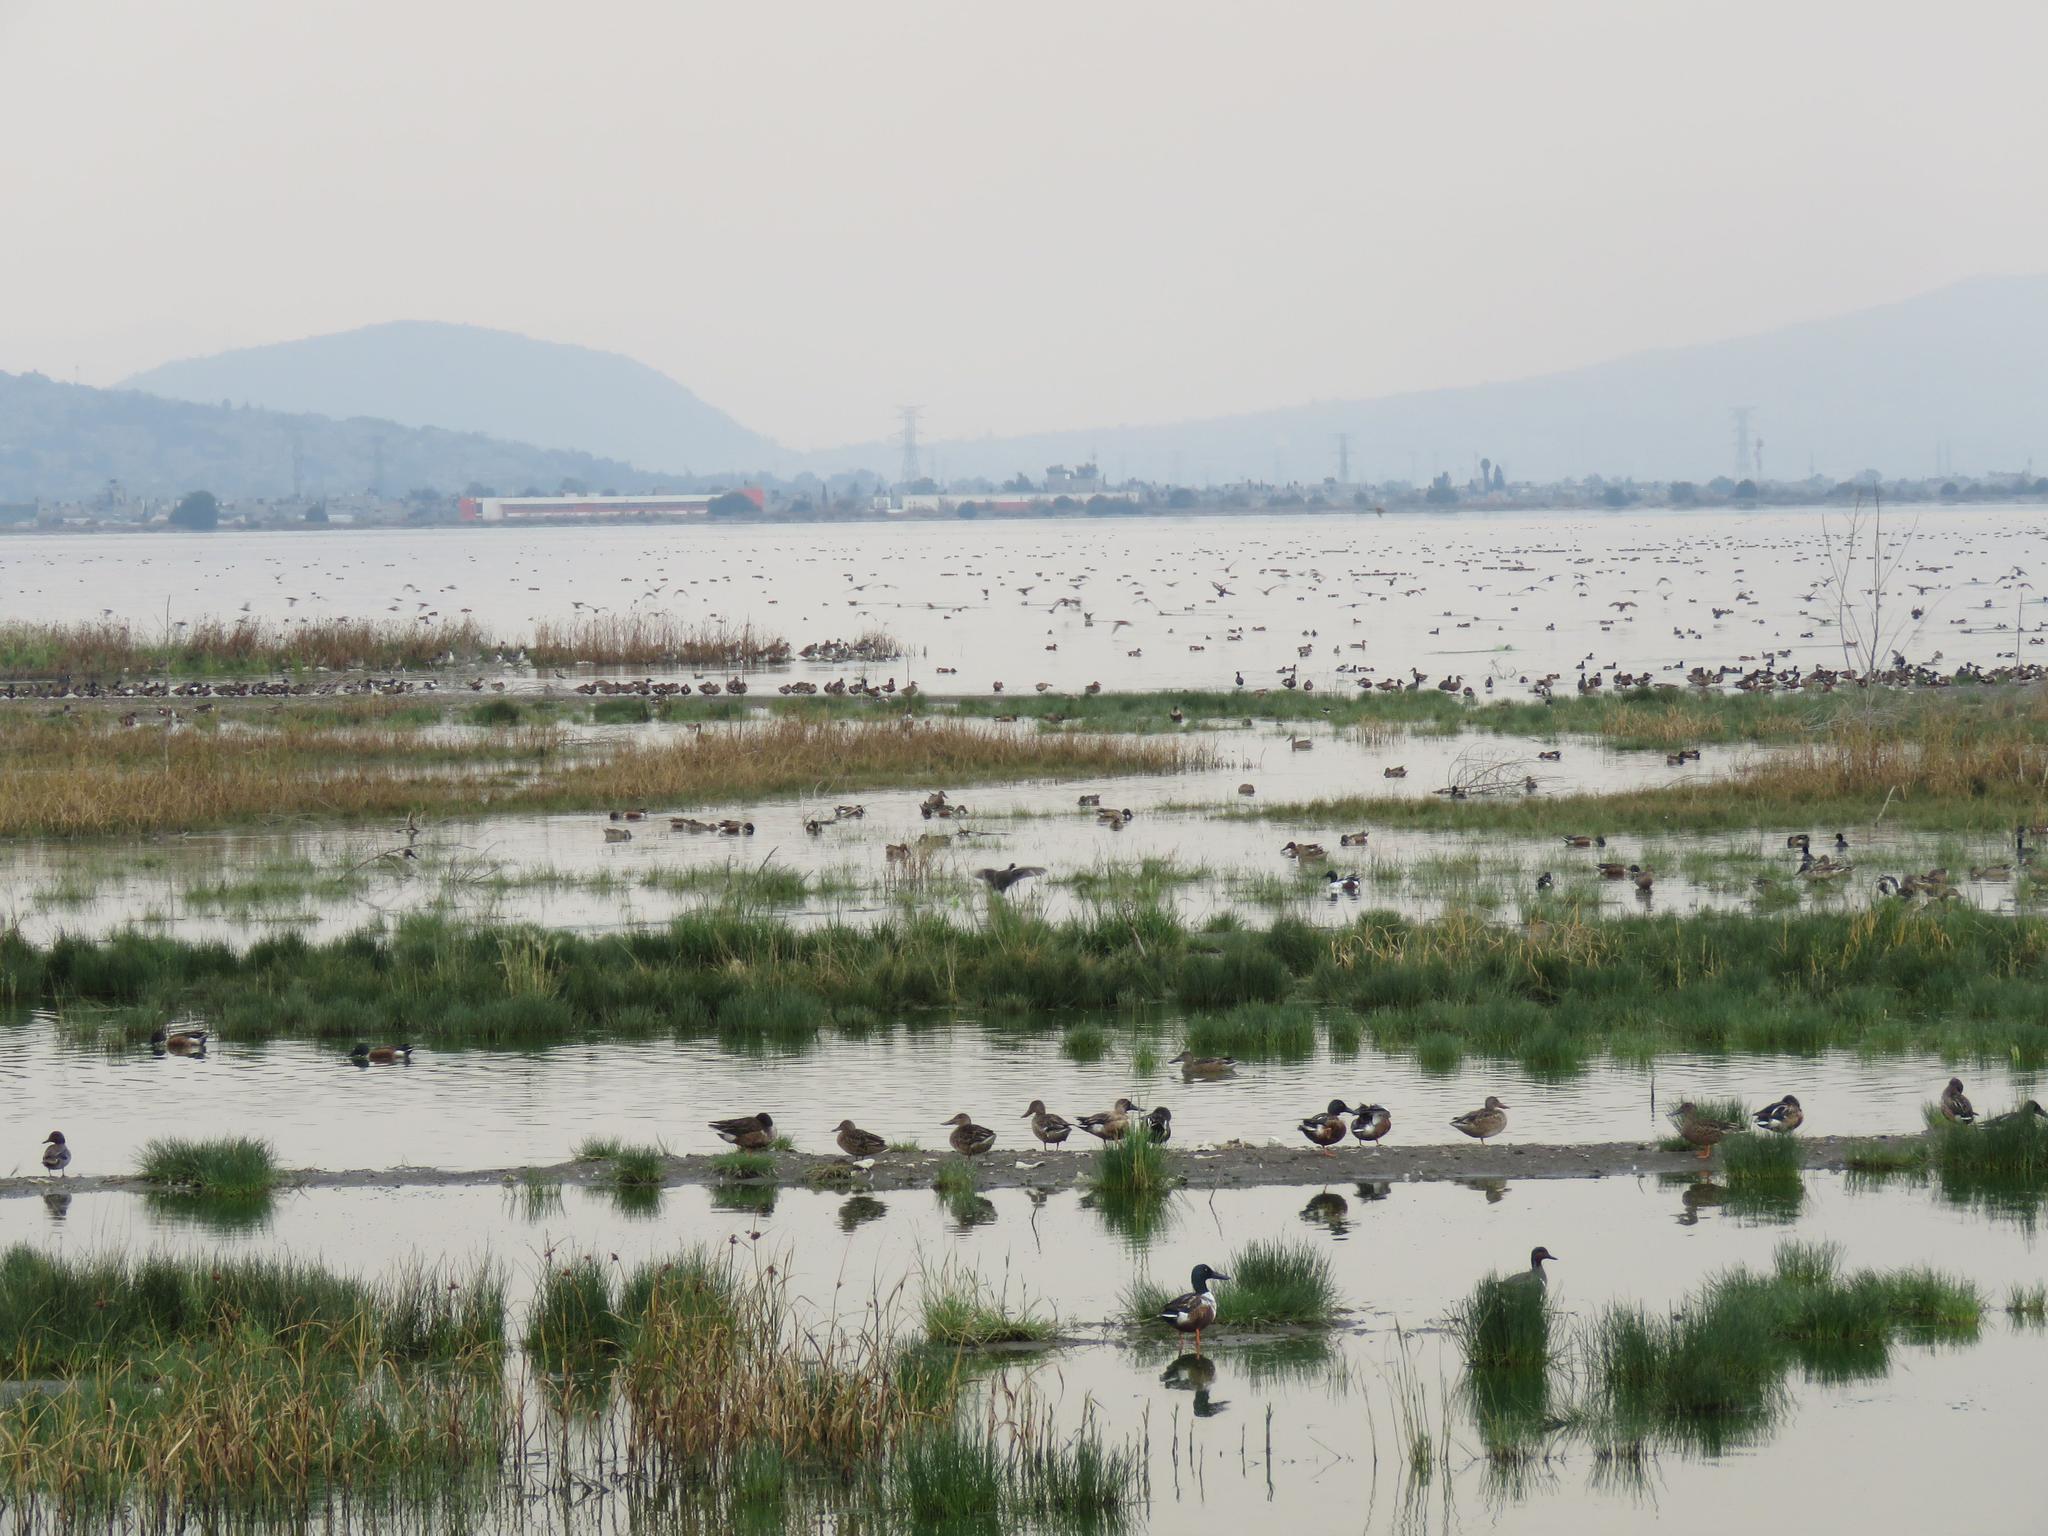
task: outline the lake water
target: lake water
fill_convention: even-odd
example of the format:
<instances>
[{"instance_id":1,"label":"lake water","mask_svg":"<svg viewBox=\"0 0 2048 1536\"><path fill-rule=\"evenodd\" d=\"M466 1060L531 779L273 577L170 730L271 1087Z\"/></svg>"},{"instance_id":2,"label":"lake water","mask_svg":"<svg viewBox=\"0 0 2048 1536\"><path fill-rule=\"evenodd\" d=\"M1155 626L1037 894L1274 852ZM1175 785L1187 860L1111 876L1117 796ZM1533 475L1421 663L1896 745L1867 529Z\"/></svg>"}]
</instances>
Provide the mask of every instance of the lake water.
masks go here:
<instances>
[{"instance_id":1,"label":"lake water","mask_svg":"<svg viewBox=\"0 0 2048 1536\"><path fill-rule=\"evenodd\" d=\"M1070 519L1056 522L386 530L0 538L0 613L25 620L125 619L154 635L175 620L246 613L280 624L342 616L396 623L468 616L510 637L582 613L657 612L695 621L751 622L800 646L882 626L907 644L905 660L875 669L944 693L1101 683L1107 690L1271 684L1291 668L1319 689L1356 687L1356 668L1405 678L1410 667L1514 690L1517 679L1590 667L1680 677L1691 666L1747 665L1770 654L1806 667L1843 665L1840 593L1865 606L1874 536L1840 581L1848 508L1757 511L1636 511ZM1918 663L2041 661L2048 620L2014 571L2038 564L2048 510L2035 504L1886 509L1884 641ZM801 665L775 675L828 679L850 669Z\"/></svg>"}]
</instances>

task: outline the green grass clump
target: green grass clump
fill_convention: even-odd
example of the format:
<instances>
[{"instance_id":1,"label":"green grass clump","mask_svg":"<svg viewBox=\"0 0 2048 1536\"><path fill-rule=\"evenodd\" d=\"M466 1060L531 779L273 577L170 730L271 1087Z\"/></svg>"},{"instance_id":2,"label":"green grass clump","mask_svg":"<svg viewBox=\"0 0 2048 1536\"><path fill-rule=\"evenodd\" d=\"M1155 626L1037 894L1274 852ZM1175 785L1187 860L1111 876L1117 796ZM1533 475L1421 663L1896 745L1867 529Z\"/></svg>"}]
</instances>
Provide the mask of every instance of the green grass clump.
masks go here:
<instances>
[{"instance_id":1,"label":"green grass clump","mask_svg":"<svg viewBox=\"0 0 2048 1536\"><path fill-rule=\"evenodd\" d=\"M1029 1529L1115 1530L1145 1499L1146 1481L1142 1458L1134 1448L1105 1446L1091 1424L1072 1437L1062 1437L1052 1425L1040 1421L1008 1433L993 1426L944 1422L908 1435L882 1466L880 1499L916 1529L978 1531Z\"/></svg>"},{"instance_id":2,"label":"green grass clump","mask_svg":"<svg viewBox=\"0 0 2048 1536\"><path fill-rule=\"evenodd\" d=\"M2030 1181L2048 1180L2048 1120L2024 1112L1986 1118L1970 1126L1938 1122L1931 1137L1931 1156L1935 1171L1946 1179Z\"/></svg>"},{"instance_id":3,"label":"green grass clump","mask_svg":"<svg viewBox=\"0 0 2048 1536\"><path fill-rule=\"evenodd\" d=\"M1188 1022L1185 1047L1197 1056L1231 1056L1247 1060L1304 1060L1313 1054L1318 1041L1314 1011L1300 1004L1278 1005L1269 1003L1242 1005L1222 1014L1197 1015Z\"/></svg>"},{"instance_id":4,"label":"green grass clump","mask_svg":"<svg viewBox=\"0 0 2048 1536\"><path fill-rule=\"evenodd\" d=\"M270 1194L281 1178L270 1143L253 1138L235 1137L192 1140L177 1138L154 1138L144 1145L139 1172L144 1178L191 1195L243 1201Z\"/></svg>"},{"instance_id":5,"label":"green grass clump","mask_svg":"<svg viewBox=\"0 0 2048 1536\"><path fill-rule=\"evenodd\" d=\"M772 1177L776 1170L774 1155L768 1151L735 1150L711 1156L709 1164L722 1178L755 1178Z\"/></svg>"},{"instance_id":6,"label":"green grass clump","mask_svg":"<svg viewBox=\"0 0 2048 1536\"><path fill-rule=\"evenodd\" d=\"M1925 1172L1930 1160L1928 1148L1923 1140L1887 1140L1867 1139L1851 1143L1843 1152L1844 1165L1850 1172L1878 1177Z\"/></svg>"},{"instance_id":7,"label":"green grass clump","mask_svg":"<svg viewBox=\"0 0 2048 1536\"><path fill-rule=\"evenodd\" d=\"M1784 1186L1799 1182L1803 1165L1803 1150L1792 1137L1775 1135L1745 1135L1730 1138L1720 1144L1721 1164L1731 1190L1746 1186Z\"/></svg>"},{"instance_id":8,"label":"green grass clump","mask_svg":"<svg viewBox=\"0 0 2048 1536\"><path fill-rule=\"evenodd\" d=\"M1470 1370L1515 1372L1540 1369L1550 1362L1552 1318L1545 1287L1514 1277L1487 1276L1478 1283L1464 1305L1453 1314L1451 1326Z\"/></svg>"},{"instance_id":9,"label":"green grass clump","mask_svg":"<svg viewBox=\"0 0 2048 1536\"><path fill-rule=\"evenodd\" d=\"M978 1176L969 1160L961 1156L950 1156L942 1161L934 1173L933 1188L943 1196L954 1197L977 1194L980 1187Z\"/></svg>"},{"instance_id":10,"label":"green grass clump","mask_svg":"<svg viewBox=\"0 0 2048 1536\"><path fill-rule=\"evenodd\" d=\"M1040 1315L1028 1300L1013 1308L1005 1291L994 1289L976 1275L949 1264L935 1273L927 1270L923 1275L920 1305L924 1336L931 1344L954 1348L977 1348L998 1344L1043 1343L1054 1338L1055 1319Z\"/></svg>"},{"instance_id":11,"label":"green grass clump","mask_svg":"<svg viewBox=\"0 0 2048 1536\"><path fill-rule=\"evenodd\" d=\"M2029 1285L2015 1285L2009 1289L2005 1309L2007 1315L2016 1321L2034 1325L2048 1324L2048 1285L2036 1283Z\"/></svg>"},{"instance_id":12,"label":"green grass clump","mask_svg":"<svg viewBox=\"0 0 2048 1536\"><path fill-rule=\"evenodd\" d=\"M1254 1326L1273 1324L1321 1325L1330 1321L1336 1312L1338 1290L1329 1260L1321 1250L1305 1244L1257 1241L1234 1252L1225 1269L1234 1279L1224 1283L1225 1315L1233 1322Z\"/></svg>"},{"instance_id":13,"label":"green grass clump","mask_svg":"<svg viewBox=\"0 0 2048 1536\"><path fill-rule=\"evenodd\" d=\"M1129 1197L1144 1197L1164 1194L1172 1185L1165 1149L1154 1141L1146 1123L1133 1119L1123 1137L1103 1143L1094 1156L1090 1180L1095 1189L1108 1194Z\"/></svg>"}]
</instances>

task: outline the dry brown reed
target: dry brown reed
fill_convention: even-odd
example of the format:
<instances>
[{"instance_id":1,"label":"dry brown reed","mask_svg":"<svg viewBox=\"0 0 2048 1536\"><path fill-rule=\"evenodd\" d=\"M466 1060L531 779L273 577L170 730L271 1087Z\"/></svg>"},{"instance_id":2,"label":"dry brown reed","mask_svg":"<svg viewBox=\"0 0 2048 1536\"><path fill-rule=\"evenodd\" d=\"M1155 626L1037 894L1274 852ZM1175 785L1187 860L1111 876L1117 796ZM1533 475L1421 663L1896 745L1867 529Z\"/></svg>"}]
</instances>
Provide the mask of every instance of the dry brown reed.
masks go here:
<instances>
[{"instance_id":1,"label":"dry brown reed","mask_svg":"<svg viewBox=\"0 0 2048 1536\"><path fill-rule=\"evenodd\" d=\"M0 717L0 835L94 835L201 828L273 816L314 816L361 819L439 814L642 806L687 809L801 792L821 795L891 784L947 786L1036 776L1176 772L1207 765L1206 750L1181 740L1003 732L963 721L872 722L785 718L743 729L717 730L570 753L560 734L541 727L500 733L484 745L458 744L406 731L311 728L122 727L111 719Z\"/></svg>"},{"instance_id":2,"label":"dry brown reed","mask_svg":"<svg viewBox=\"0 0 2048 1536\"><path fill-rule=\"evenodd\" d=\"M300 671L389 671L525 661L537 666L616 665L731 668L776 664L791 659L788 642L744 624L690 623L668 614L638 613L541 623L530 639L499 636L469 618L405 624L338 618L288 623L206 617L151 627L106 620L65 623L17 621L0 624L0 677L19 679L67 677L103 678L167 673L186 677Z\"/></svg>"}]
</instances>

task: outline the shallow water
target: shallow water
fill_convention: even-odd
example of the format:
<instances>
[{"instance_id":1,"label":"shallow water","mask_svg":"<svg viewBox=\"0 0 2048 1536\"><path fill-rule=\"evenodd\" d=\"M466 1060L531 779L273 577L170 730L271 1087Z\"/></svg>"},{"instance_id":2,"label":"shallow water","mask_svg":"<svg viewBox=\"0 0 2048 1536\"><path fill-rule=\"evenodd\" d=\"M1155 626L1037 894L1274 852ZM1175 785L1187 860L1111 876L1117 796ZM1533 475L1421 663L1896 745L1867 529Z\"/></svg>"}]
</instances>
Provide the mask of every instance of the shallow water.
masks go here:
<instances>
[{"instance_id":1,"label":"shallow water","mask_svg":"<svg viewBox=\"0 0 2048 1536\"><path fill-rule=\"evenodd\" d=\"M1188 1083L1165 1059L1179 1050L1179 1030L1171 1020L1145 1030L1161 1063L1148 1075L1132 1067L1133 1032L1111 1029L1102 1058L1083 1063L1064 1055L1058 1030L937 1022L849 1038L829 1034L801 1053L737 1053L715 1039L572 1043L542 1051L420 1050L409 1066L352 1067L337 1044L219 1042L202 1058L152 1056L146 1047L72 1047L41 1023L7 1032L0 1060L0 1100L18 1107L16 1142L0 1155L0 1171L32 1172L45 1125L65 1130L79 1173L127 1173L153 1135L246 1134L271 1139L286 1166L319 1168L482 1168L563 1162L587 1135L660 1143L677 1153L721 1150L706 1121L766 1109L801 1150L831 1152L831 1129L844 1116L893 1140L943 1147L942 1119L961 1108L999 1133L998 1156L1038 1156L1021 1115L1034 1098L1073 1118L1124 1097L1171 1108L1176 1145L1297 1142L1296 1121L1335 1098L1386 1104L1394 1114L1396 1144L1459 1143L1447 1121L1495 1093L1512 1107L1505 1144L1652 1140L1671 1134L1664 1115L1682 1099L1735 1098L1756 1107L1795 1092L1814 1135L1909 1134L1950 1075L1951 1064L1929 1056L1662 1056L1652 1069L1600 1059L1568 1080L1541 1079L1516 1064L1469 1057L1453 1075L1425 1073L1412 1057L1362 1048L1357 1055L1244 1065L1231 1080ZM1979 1107L1991 1113L2039 1092L2034 1078L1990 1063L1961 1067ZM1340 1167L1370 1177L1373 1153L1347 1147Z\"/></svg>"},{"instance_id":2,"label":"shallow water","mask_svg":"<svg viewBox=\"0 0 2048 1536\"><path fill-rule=\"evenodd\" d=\"M10 617L70 620L108 610L152 634L170 620L249 613L278 623L344 617L401 623L418 616L471 617L509 636L592 610L749 622L801 645L883 626L907 644L906 659L874 670L939 691L1025 690L1038 680L1063 688L1225 687L1240 669L1253 686L1293 667L1320 689L1356 686L1340 666L1512 679L1593 668L1682 672L1776 652L1806 666L1844 663L1822 531L1844 531L1846 508L1782 510L1359 514L904 524L460 529L80 537L33 535L0 539L0 597ZM1886 638L1915 661L2038 660L2048 615L2019 612L2002 578L2031 563L2048 526L2040 505L1887 509L1885 547L1899 559ZM782 675L828 679L853 669L800 666Z\"/></svg>"},{"instance_id":3,"label":"shallow water","mask_svg":"<svg viewBox=\"0 0 2048 1536\"><path fill-rule=\"evenodd\" d=\"M465 1264L485 1254L507 1261L516 1319L541 1257L591 1253L626 1264L698 1243L738 1242L749 1263L781 1265L807 1315L851 1317L904 1282L900 1314L914 1315L919 1267L959 1262L1056 1318L1074 1345L1000 1366L990 1392L1029 1388L1070 1426L1089 1413L1110 1440L1141 1439L1148 1448L1152 1503L1135 1528L1177 1533L1235 1520L1328 1521L1371 1532L1495 1528L1544 1532L1724 1528L1762 1508L1815 1530L1919 1524L1953 1514L1955 1487L2011 1491L1978 1502L1970 1526L2004 1533L2036 1528L2013 1472L2031 1452L2035 1387L2048 1359L2048 1332L2011 1326L1997 1310L2007 1287L2039 1277L2037 1241L2023 1229L1973 1220L1908 1187L1855 1192L1838 1176L1810 1176L1793 1220L1760 1220L1694 1197L1690 1180L1504 1181L1487 1190L1435 1184L1331 1185L1345 1203L1342 1231L1303 1214L1307 1190L1253 1190L1180 1197L1171 1224L1137 1257L1079 1196L990 1191L984 1218L965 1224L931 1192L865 1196L783 1191L770 1211L725 1211L710 1190L668 1190L653 1217L624 1216L604 1197L571 1188L559 1207L527 1220L518 1196L492 1189L306 1192L281 1199L266 1229L222 1234L163 1219L135 1195L79 1194L60 1215L36 1199L0 1199L0 1238L73 1253L113 1248L296 1254L371 1275L416 1258ZM1530 1477L1492 1476L1457 1390L1460 1362L1438 1327L1480 1273L1515 1267L1537 1242L1559 1253L1552 1294L1570 1319L1615 1300L1667 1309L1714 1271L1736 1263L1764 1269L1785 1238L1839 1243L1849 1266L1889 1269L1928 1263L1977 1283L1990 1302L1980 1341L1964 1346L1897 1346L1888 1375L1832 1387L1795 1382L1790 1410L1751 1446L1710 1458L1663 1452L1642 1484L1604 1480L1586 1445L1564 1440ZM1206 1370L1175 1363L1176 1340L1117 1321L1121 1288L1139 1270L1167 1280L1257 1238L1310 1243L1329 1258L1347 1313L1327 1341L1278 1345L1234 1335L1227 1321L1209 1337ZM1394 1396L1403 1377L1420 1384L1432 1428L1449 1442L1449 1465L1419 1499L1403 1485ZM1913 1445L1913 1457L1871 1453Z\"/></svg>"}]
</instances>

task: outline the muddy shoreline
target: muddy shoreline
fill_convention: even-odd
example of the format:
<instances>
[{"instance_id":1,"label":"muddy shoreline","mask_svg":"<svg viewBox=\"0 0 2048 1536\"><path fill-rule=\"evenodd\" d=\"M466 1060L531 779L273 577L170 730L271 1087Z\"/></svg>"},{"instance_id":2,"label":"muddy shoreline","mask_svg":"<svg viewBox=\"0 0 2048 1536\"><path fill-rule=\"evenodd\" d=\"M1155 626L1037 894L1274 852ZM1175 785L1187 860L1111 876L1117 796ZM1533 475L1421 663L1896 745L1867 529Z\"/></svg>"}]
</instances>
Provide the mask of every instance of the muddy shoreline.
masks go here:
<instances>
[{"instance_id":1,"label":"muddy shoreline","mask_svg":"<svg viewBox=\"0 0 2048 1536\"><path fill-rule=\"evenodd\" d=\"M1308 1148L1232 1144L1210 1148L1166 1148L1171 1173L1188 1190L1319 1186L1363 1180L1414 1182L1508 1179L1581 1179L1714 1172L1719 1158L1703 1161L1691 1152L1662 1150L1654 1141L1609 1143L1342 1148L1329 1157ZM886 1152L863 1169L840 1157L797 1152L773 1153L773 1177L737 1177L718 1166L718 1154L689 1154L667 1158L660 1187L767 1185L796 1188L890 1191L929 1188L940 1166L956 1160L948 1152ZM578 1186L610 1187L609 1166L601 1161L573 1160L561 1163L455 1170L409 1167L349 1170L287 1169L278 1189L422 1189L515 1185L530 1179ZM1049 1191L1087 1187L1096 1162L1091 1151L996 1150L972 1162L981 1189L1028 1188ZM50 1192L142 1192L162 1188L138 1175L0 1177L0 1198L37 1196ZM1917 1142L1918 1136L1799 1138L1806 1170L1843 1172L1851 1148Z\"/></svg>"}]
</instances>

